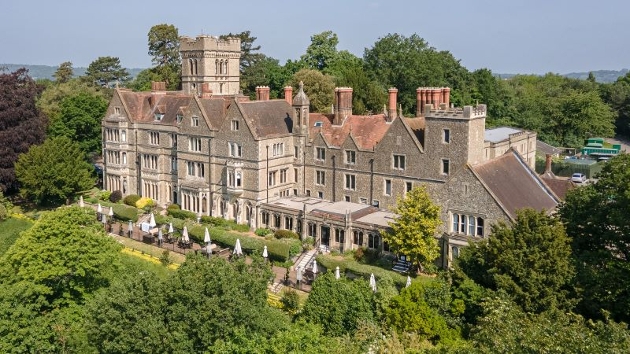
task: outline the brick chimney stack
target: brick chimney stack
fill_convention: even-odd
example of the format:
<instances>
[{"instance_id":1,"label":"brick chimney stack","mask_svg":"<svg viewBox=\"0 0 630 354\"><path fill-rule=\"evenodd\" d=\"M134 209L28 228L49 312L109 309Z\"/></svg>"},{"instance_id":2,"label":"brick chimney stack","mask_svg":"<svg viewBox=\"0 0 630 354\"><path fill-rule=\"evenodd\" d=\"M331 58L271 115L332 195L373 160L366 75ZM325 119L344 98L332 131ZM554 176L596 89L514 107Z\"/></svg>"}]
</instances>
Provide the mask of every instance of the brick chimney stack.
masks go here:
<instances>
[{"instance_id":1,"label":"brick chimney stack","mask_svg":"<svg viewBox=\"0 0 630 354\"><path fill-rule=\"evenodd\" d=\"M292 105L293 97L292 98L292 93L293 91L292 86L285 86L284 89L284 97L286 102L290 105Z\"/></svg>"},{"instance_id":2,"label":"brick chimney stack","mask_svg":"<svg viewBox=\"0 0 630 354\"><path fill-rule=\"evenodd\" d=\"M398 89L394 88L389 88L388 91L389 95L388 106L388 112L387 121L390 122L397 118L397 95Z\"/></svg>"},{"instance_id":3,"label":"brick chimney stack","mask_svg":"<svg viewBox=\"0 0 630 354\"><path fill-rule=\"evenodd\" d=\"M450 88L446 87L439 88L429 87L420 87L416 89L417 97L417 101L416 116L423 116L425 109L426 105L432 105L434 109L448 109L450 104Z\"/></svg>"},{"instance_id":4,"label":"brick chimney stack","mask_svg":"<svg viewBox=\"0 0 630 354\"><path fill-rule=\"evenodd\" d=\"M151 84L151 89L152 93L158 93L156 94L165 93L166 91L166 83L164 82L158 82L152 81Z\"/></svg>"},{"instance_id":5,"label":"brick chimney stack","mask_svg":"<svg viewBox=\"0 0 630 354\"><path fill-rule=\"evenodd\" d=\"M335 101L336 105L333 125L341 125L342 122L347 116L352 115L352 95L353 89L348 87L342 87L338 88L335 88Z\"/></svg>"},{"instance_id":6,"label":"brick chimney stack","mask_svg":"<svg viewBox=\"0 0 630 354\"><path fill-rule=\"evenodd\" d=\"M202 83L201 86L201 98L203 98L208 99L212 97L213 93L212 89L211 88L211 84L209 83Z\"/></svg>"},{"instance_id":7,"label":"brick chimney stack","mask_svg":"<svg viewBox=\"0 0 630 354\"><path fill-rule=\"evenodd\" d=\"M267 86L257 86L256 89L256 100L261 101L265 101L269 100L270 92L270 88Z\"/></svg>"},{"instance_id":8,"label":"brick chimney stack","mask_svg":"<svg viewBox=\"0 0 630 354\"><path fill-rule=\"evenodd\" d=\"M443 96L442 101L442 103L446 104L447 110L449 106L450 108L450 91L451 89L447 87L446 87L442 89Z\"/></svg>"},{"instance_id":9,"label":"brick chimney stack","mask_svg":"<svg viewBox=\"0 0 630 354\"><path fill-rule=\"evenodd\" d=\"M552 155L550 154L546 154L545 166L545 170L544 173L547 174L551 174L552 172Z\"/></svg>"}]
</instances>

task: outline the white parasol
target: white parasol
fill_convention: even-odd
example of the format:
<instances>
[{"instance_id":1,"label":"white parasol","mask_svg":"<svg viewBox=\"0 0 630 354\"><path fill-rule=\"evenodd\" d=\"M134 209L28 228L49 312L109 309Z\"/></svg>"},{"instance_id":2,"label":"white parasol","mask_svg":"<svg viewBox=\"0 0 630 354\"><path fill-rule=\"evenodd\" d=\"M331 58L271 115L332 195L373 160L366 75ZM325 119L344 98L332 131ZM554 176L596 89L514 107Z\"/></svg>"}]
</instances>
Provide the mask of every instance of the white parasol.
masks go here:
<instances>
[{"instance_id":1,"label":"white parasol","mask_svg":"<svg viewBox=\"0 0 630 354\"><path fill-rule=\"evenodd\" d=\"M267 247L265 244L262 255L264 258L268 258L268 252Z\"/></svg>"},{"instance_id":2,"label":"white parasol","mask_svg":"<svg viewBox=\"0 0 630 354\"><path fill-rule=\"evenodd\" d=\"M238 255L243 255L242 248L241 249L240 239L237 239L235 245L233 252L233 254Z\"/></svg>"}]
</instances>

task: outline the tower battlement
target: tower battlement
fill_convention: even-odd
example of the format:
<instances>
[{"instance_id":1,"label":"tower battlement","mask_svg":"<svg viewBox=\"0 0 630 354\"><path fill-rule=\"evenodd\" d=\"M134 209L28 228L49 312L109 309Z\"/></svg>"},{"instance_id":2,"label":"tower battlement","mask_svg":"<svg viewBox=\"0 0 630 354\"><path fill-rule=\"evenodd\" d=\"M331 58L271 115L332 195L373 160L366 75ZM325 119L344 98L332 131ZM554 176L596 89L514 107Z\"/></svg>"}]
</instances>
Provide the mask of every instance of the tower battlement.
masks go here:
<instances>
[{"instance_id":1,"label":"tower battlement","mask_svg":"<svg viewBox=\"0 0 630 354\"><path fill-rule=\"evenodd\" d=\"M439 118L462 119L466 119L485 118L487 113L487 108L485 104L480 104L476 106L465 106L462 108L455 108L435 109L430 105L425 105L424 114L425 118Z\"/></svg>"},{"instance_id":2,"label":"tower battlement","mask_svg":"<svg viewBox=\"0 0 630 354\"><path fill-rule=\"evenodd\" d=\"M211 51L232 52L236 52L240 53L241 50L239 38L234 38L220 39L219 37L206 35L201 35L194 38L184 36L180 38L180 50L183 56L187 51Z\"/></svg>"}]
</instances>

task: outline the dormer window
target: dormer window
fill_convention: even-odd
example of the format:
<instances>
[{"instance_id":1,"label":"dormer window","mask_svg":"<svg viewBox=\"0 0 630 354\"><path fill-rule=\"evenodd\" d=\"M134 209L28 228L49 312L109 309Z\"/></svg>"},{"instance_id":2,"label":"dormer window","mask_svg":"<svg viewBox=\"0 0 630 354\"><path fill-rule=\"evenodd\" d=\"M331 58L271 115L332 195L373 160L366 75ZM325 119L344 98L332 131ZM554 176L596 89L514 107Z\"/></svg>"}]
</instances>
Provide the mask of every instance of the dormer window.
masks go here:
<instances>
[{"instance_id":1,"label":"dormer window","mask_svg":"<svg viewBox=\"0 0 630 354\"><path fill-rule=\"evenodd\" d=\"M176 116L176 120L178 124L182 122L183 118L183 115L181 114L177 114Z\"/></svg>"},{"instance_id":2,"label":"dormer window","mask_svg":"<svg viewBox=\"0 0 630 354\"><path fill-rule=\"evenodd\" d=\"M120 115L121 111L120 107L114 107L114 111L116 115Z\"/></svg>"},{"instance_id":3,"label":"dormer window","mask_svg":"<svg viewBox=\"0 0 630 354\"><path fill-rule=\"evenodd\" d=\"M321 127L323 126L323 122L322 121L318 121L314 123L314 127Z\"/></svg>"},{"instance_id":4,"label":"dormer window","mask_svg":"<svg viewBox=\"0 0 630 354\"><path fill-rule=\"evenodd\" d=\"M157 121L161 121L163 119L164 115L163 113L155 113L154 118Z\"/></svg>"},{"instance_id":5,"label":"dormer window","mask_svg":"<svg viewBox=\"0 0 630 354\"><path fill-rule=\"evenodd\" d=\"M239 121L237 120L232 120L231 123L231 130L234 131L238 131L239 129Z\"/></svg>"},{"instance_id":6,"label":"dormer window","mask_svg":"<svg viewBox=\"0 0 630 354\"><path fill-rule=\"evenodd\" d=\"M191 119L191 126L196 127L200 126L199 125L199 118L195 116L194 115Z\"/></svg>"}]
</instances>

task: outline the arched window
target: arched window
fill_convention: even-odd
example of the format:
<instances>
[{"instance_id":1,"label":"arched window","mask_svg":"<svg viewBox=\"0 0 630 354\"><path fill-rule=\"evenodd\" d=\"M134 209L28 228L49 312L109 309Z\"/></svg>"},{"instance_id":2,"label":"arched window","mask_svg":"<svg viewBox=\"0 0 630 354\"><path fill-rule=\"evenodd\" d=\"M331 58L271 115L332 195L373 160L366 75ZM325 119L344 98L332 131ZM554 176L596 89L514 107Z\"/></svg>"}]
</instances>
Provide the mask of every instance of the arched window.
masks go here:
<instances>
[{"instance_id":1,"label":"arched window","mask_svg":"<svg viewBox=\"0 0 630 354\"><path fill-rule=\"evenodd\" d=\"M194 74L197 75L198 75L198 61L196 58L194 61Z\"/></svg>"},{"instance_id":2,"label":"arched window","mask_svg":"<svg viewBox=\"0 0 630 354\"><path fill-rule=\"evenodd\" d=\"M223 74L226 75L228 75L228 60L225 60L223 64L224 66Z\"/></svg>"},{"instance_id":3,"label":"arched window","mask_svg":"<svg viewBox=\"0 0 630 354\"><path fill-rule=\"evenodd\" d=\"M241 187L241 183L242 177L241 179L241 174L240 172L236 172L236 187Z\"/></svg>"},{"instance_id":4,"label":"arched window","mask_svg":"<svg viewBox=\"0 0 630 354\"><path fill-rule=\"evenodd\" d=\"M194 75L194 68L193 59L190 59L188 60L189 64L189 71L190 75Z\"/></svg>"},{"instance_id":5,"label":"arched window","mask_svg":"<svg viewBox=\"0 0 630 354\"><path fill-rule=\"evenodd\" d=\"M215 75L218 75L219 73L219 60L217 60L219 59L215 60Z\"/></svg>"},{"instance_id":6,"label":"arched window","mask_svg":"<svg viewBox=\"0 0 630 354\"><path fill-rule=\"evenodd\" d=\"M122 164L125 165L127 164L127 156L126 152L122 152Z\"/></svg>"}]
</instances>

